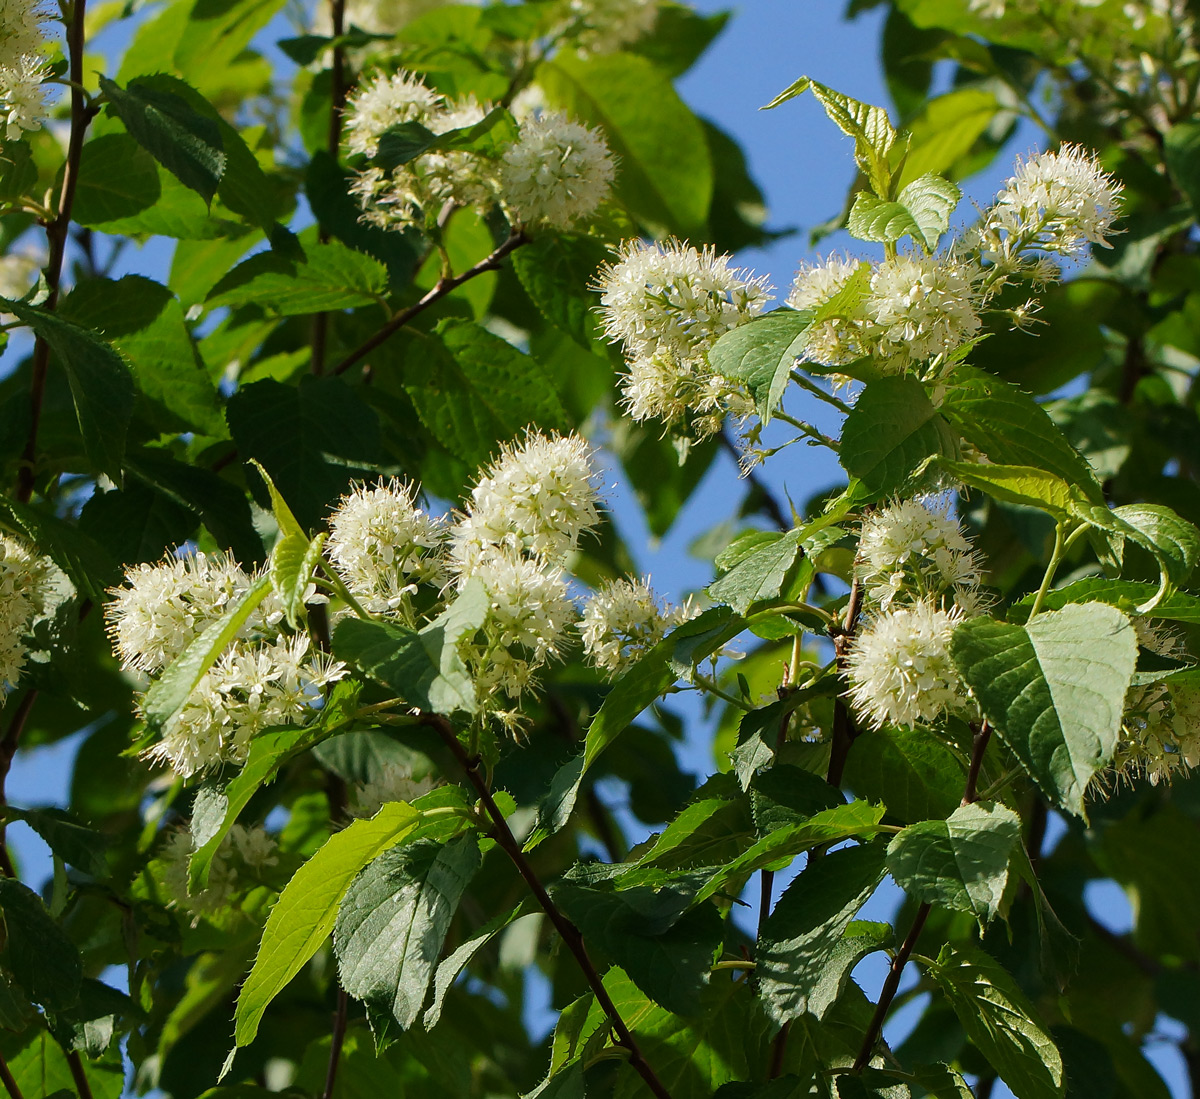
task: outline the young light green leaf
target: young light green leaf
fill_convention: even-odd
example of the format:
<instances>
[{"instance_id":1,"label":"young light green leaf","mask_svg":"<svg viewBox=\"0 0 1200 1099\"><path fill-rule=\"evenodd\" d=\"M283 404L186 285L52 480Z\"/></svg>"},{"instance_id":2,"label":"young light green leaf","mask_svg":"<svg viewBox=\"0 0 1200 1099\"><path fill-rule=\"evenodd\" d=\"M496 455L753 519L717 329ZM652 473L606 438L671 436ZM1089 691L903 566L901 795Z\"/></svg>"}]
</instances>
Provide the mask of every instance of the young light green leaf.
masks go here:
<instances>
[{"instance_id":1,"label":"young light green leaf","mask_svg":"<svg viewBox=\"0 0 1200 1099\"><path fill-rule=\"evenodd\" d=\"M866 241L890 243L908 235L929 253L936 249L939 238L949 228L949 220L962 194L957 186L940 176L929 174L914 180L905 187L894 202L881 199L864 191L858 193L848 219L847 227L851 235Z\"/></svg>"},{"instance_id":2,"label":"young light green leaf","mask_svg":"<svg viewBox=\"0 0 1200 1099\"><path fill-rule=\"evenodd\" d=\"M147 691L143 704L143 711L147 725L159 733L184 704L194 688L243 628L251 615L271 590L269 578L261 577L228 607L224 615L205 629L162 674Z\"/></svg>"},{"instance_id":3,"label":"young light green leaf","mask_svg":"<svg viewBox=\"0 0 1200 1099\"><path fill-rule=\"evenodd\" d=\"M226 159L220 128L214 120L197 112L181 97L168 91L151 88L140 81L131 81L125 89L101 75L100 88L132 137L185 185L211 203L225 171Z\"/></svg>"},{"instance_id":4,"label":"young light green leaf","mask_svg":"<svg viewBox=\"0 0 1200 1099\"><path fill-rule=\"evenodd\" d=\"M995 917L1008 879L1009 861L1021 837L1020 818L1003 804L979 802L959 807L945 821L926 821L910 825L894 837L888 847L887 868L897 883L915 900L971 913L984 925Z\"/></svg>"},{"instance_id":5,"label":"young light green leaf","mask_svg":"<svg viewBox=\"0 0 1200 1099\"><path fill-rule=\"evenodd\" d=\"M1059 476L1031 466L979 463L942 459L937 463L944 471L967 486L980 489L999 500L1045 511L1059 521L1068 521L1079 514L1082 508L1088 506L1078 491Z\"/></svg>"},{"instance_id":6,"label":"young light green leaf","mask_svg":"<svg viewBox=\"0 0 1200 1099\"><path fill-rule=\"evenodd\" d=\"M810 997L817 995L820 1003L829 997L819 991L828 980L827 963L859 909L864 905L885 875L884 850L880 845L866 844L833 852L810 864L789 886L763 925L756 954L756 974L768 1012L780 1024L809 1010Z\"/></svg>"},{"instance_id":7,"label":"young light green leaf","mask_svg":"<svg viewBox=\"0 0 1200 1099\"><path fill-rule=\"evenodd\" d=\"M1042 613L1023 626L981 617L967 620L956 629L950 649L957 669L976 697L986 717L1053 804L1084 817L1084 793L1093 776L1111 760L1117 744L1125 698L1137 661L1137 639L1128 618L1115 608L1098 602Z\"/></svg>"},{"instance_id":8,"label":"young light green leaf","mask_svg":"<svg viewBox=\"0 0 1200 1099\"><path fill-rule=\"evenodd\" d=\"M14 878L0 876L0 909L6 934L6 955L8 968L29 997L50 1012L71 1008L78 998L82 977L82 962L77 948L55 921L38 895Z\"/></svg>"},{"instance_id":9,"label":"young light green leaf","mask_svg":"<svg viewBox=\"0 0 1200 1099\"><path fill-rule=\"evenodd\" d=\"M420 822L420 813L405 802L388 802L373 818L357 820L330 838L293 876L269 915L257 955L238 999L235 1017L237 1046L244 1046L254 1040L265 1009L317 951L334 928L338 907L355 877L370 862L408 836Z\"/></svg>"},{"instance_id":10,"label":"young light green leaf","mask_svg":"<svg viewBox=\"0 0 1200 1099\"><path fill-rule=\"evenodd\" d=\"M708 363L717 373L746 385L754 397L757 411L764 424L769 423L788 383L791 370L804 351L807 330L812 320L812 313L781 308L736 327L722 335L708 352Z\"/></svg>"},{"instance_id":11,"label":"young light green leaf","mask_svg":"<svg viewBox=\"0 0 1200 1099\"><path fill-rule=\"evenodd\" d=\"M480 863L479 845L473 832L444 843L426 840L386 851L369 864L352 884L339 908L334 930L334 946L341 982L347 993L365 1002L375 1018L391 1016L402 1030L410 1029L420 1015L447 930L455 914L460 897Z\"/></svg>"},{"instance_id":12,"label":"young light green leaf","mask_svg":"<svg viewBox=\"0 0 1200 1099\"><path fill-rule=\"evenodd\" d=\"M1064 1085L1063 1063L1055 1043L1043 1025L1037 1021L1034 1009L1013 978L995 961L976 947L946 945L942 950L931 973L953 1008L969 1038L1018 1099L1061 1099Z\"/></svg>"}]
</instances>

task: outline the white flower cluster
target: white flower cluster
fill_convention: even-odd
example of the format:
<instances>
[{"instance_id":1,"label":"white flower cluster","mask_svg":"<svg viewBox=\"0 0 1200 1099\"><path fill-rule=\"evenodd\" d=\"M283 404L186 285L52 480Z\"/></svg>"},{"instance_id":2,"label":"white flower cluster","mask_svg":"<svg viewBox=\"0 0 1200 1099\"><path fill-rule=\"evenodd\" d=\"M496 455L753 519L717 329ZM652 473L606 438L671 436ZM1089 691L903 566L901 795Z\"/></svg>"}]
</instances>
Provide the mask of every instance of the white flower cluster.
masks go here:
<instances>
[{"instance_id":1,"label":"white flower cluster","mask_svg":"<svg viewBox=\"0 0 1200 1099\"><path fill-rule=\"evenodd\" d=\"M681 608L660 603L646 580L623 579L607 583L587 601L579 626L585 654L590 662L611 677L615 677L665 637L668 631L687 621L697 613L690 603Z\"/></svg>"},{"instance_id":2,"label":"white flower cluster","mask_svg":"<svg viewBox=\"0 0 1200 1099\"><path fill-rule=\"evenodd\" d=\"M270 594L251 616L237 638L202 678L159 740L146 751L147 757L165 762L183 778L205 771L227 761L242 762L254 736L269 726L303 724L316 715L321 689L345 675L346 668L319 652L310 652L306 636L284 636L280 624L283 617L276 598ZM256 579L227 558L197 554L186 557L171 557L157 566L139 565L126 570L126 584L114 590L104 612L114 651L124 668L153 676L175 660L204 629L222 617L229 605L248 590Z\"/></svg>"},{"instance_id":3,"label":"white flower cluster","mask_svg":"<svg viewBox=\"0 0 1200 1099\"><path fill-rule=\"evenodd\" d=\"M886 612L897 602L903 603L928 599L939 605L948 597L963 614L975 614L984 602L979 589L982 577L981 561L962 529L961 524L947 515L948 501L933 509L919 500L898 500L866 516L863 520L856 569L869 603Z\"/></svg>"},{"instance_id":4,"label":"white flower cluster","mask_svg":"<svg viewBox=\"0 0 1200 1099\"><path fill-rule=\"evenodd\" d=\"M385 228L401 229L424 216L436 216L446 201L483 208L492 202L496 185L490 161L472 152L460 151L428 152L389 171L373 166L359 172L350 189L360 202L363 221ZM470 96L450 101L427 87L418 77L402 70L390 76L378 75L349 99L346 116L347 145L351 153L374 157L383 134L393 125L416 121L437 135L481 123L492 105L480 103Z\"/></svg>"},{"instance_id":5,"label":"white flower cluster","mask_svg":"<svg viewBox=\"0 0 1200 1099\"><path fill-rule=\"evenodd\" d=\"M38 556L22 543L5 535L0 535L0 693L0 705L7 693L18 686L27 655L27 648L24 639L34 619L44 613L52 567L47 559Z\"/></svg>"},{"instance_id":6,"label":"white flower cluster","mask_svg":"<svg viewBox=\"0 0 1200 1099\"><path fill-rule=\"evenodd\" d=\"M900 255L877 264L871 272L868 292L835 315L818 323L808 335L805 356L812 362L838 367L870 354L878 366L891 373L906 372L940 356L950 355L978 334L981 324L979 313L982 296L977 284L981 270L970 262L946 255L926 256ZM802 266L795 278L787 301L793 308L817 310L828 303L844 288L861 263L833 255L821 264Z\"/></svg>"},{"instance_id":7,"label":"white flower cluster","mask_svg":"<svg viewBox=\"0 0 1200 1099\"><path fill-rule=\"evenodd\" d=\"M1030 272L1042 282L1055 273L1044 253L1075 259L1084 254L1089 244L1105 246L1121 209L1122 185L1102 169L1094 155L1079 146L1065 143L1058 150L1040 153L1019 164L1014 175L1001 190L978 228L977 243L981 257L1004 274Z\"/></svg>"},{"instance_id":8,"label":"white flower cluster","mask_svg":"<svg viewBox=\"0 0 1200 1099\"><path fill-rule=\"evenodd\" d=\"M603 137L596 131L556 112L527 117L520 123L519 140L504 151L500 169L500 194L514 224L533 227L543 225L553 229L568 230L592 215L609 196L616 170L613 158Z\"/></svg>"},{"instance_id":9,"label":"white flower cluster","mask_svg":"<svg viewBox=\"0 0 1200 1099\"><path fill-rule=\"evenodd\" d=\"M706 352L721 335L760 314L771 297L767 280L730 266L730 257L718 255L710 246L701 251L677 240L658 245L626 240L615 263L602 270L598 287L602 296L602 317L609 340L621 343L630 368L622 383L623 401L634 420L659 419L670 427L686 421L700 437L718 431L727 410L744 415L754 407L742 390L710 369Z\"/></svg>"},{"instance_id":10,"label":"white flower cluster","mask_svg":"<svg viewBox=\"0 0 1200 1099\"><path fill-rule=\"evenodd\" d=\"M1177 774L1186 775L1200 765L1200 687L1158 683L1130 690L1122 733L1114 761L1114 770L1126 777L1145 776L1152 785L1171 782Z\"/></svg>"},{"instance_id":11,"label":"white flower cluster","mask_svg":"<svg viewBox=\"0 0 1200 1099\"><path fill-rule=\"evenodd\" d=\"M413 625L412 597L421 583L437 583L445 578L441 554L446 532L445 523L415 507L413 487L394 480L374 487L361 486L343 498L329 520L330 534L326 546L331 562L348 591L371 613L391 613Z\"/></svg>"},{"instance_id":12,"label":"white flower cluster","mask_svg":"<svg viewBox=\"0 0 1200 1099\"><path fill-rule=\"evenodd\" d=\"M475 486L465 514L451 533L451 563L459 589L472 579L480 581L490 600L489 618L476 636L463 639L460 652L473 673L480 696L499 694L515 700L529 687L538 668L561 654L567 631L577 617L562 570L582 535L598 524L596 472L589 444L578 436L543 435L532 431L519 446L507 447Z\"/></svg>"},{"instance_id":13,"label":"white flower cluster","mask_svg":"<svg viewBox=\"0 0 1200 1099\"><path fill-rule=\"evenodd\" d=\"M45 40L42 25L52 18L50 8L39 0L0 0L0 120L3 124L5 139L18 140L23 132L40 128L47 114L48 91L43 82L49 71L43 56Z\"/></svg>"},{"instance_id":14,"label":"white flower cluster","mask_svg":"<svg viewBox=\"0 0 1200 1099\"><path fill-rule=\"evenodd\" d=\"M383 765L375 778L352 789L349 793L348 813L355 818L371 818L386 804L395 801L412 802L432 790L438 781L433 773L416 778L412 768L397 762L388 762Z\"/></svg>"},{"instance_id":15,"label":"white flower cluster","mask_svg":"<svg viewBox=\"0 0 1200 1099\"><path fill-rule=\"evenodd\" d=\"M235 823L214 854L211 860L207 887L193 895L188 890L190 860L196 849L191 831L181 829L171 832L160 855L164 862L163 884L173 906L189 913L197 921L201 916L226 912L245 885L239 878L254 880L261 876L261 872L278 863L276 841L261 828L248 828Z\"/></svg>"},{"instance_id":16,"label":"white flower cluster","mask_svg":"<svg viewBox=\"0 0 1200 1099\"><path fill-rule=\"evenodd\" d=\"M654 28L658 13L659 0L570 0L570 10L575 30L571 36L581 54L604 54L618 51L649 34Z\"/></svg>"},{"instance_id":17,"label":"white flower cluster","mask_svg":"<svg viewBox=\"0 0 1200 1099\"><path fill-rule=\"evenodd\" d=\"M947 712L963 707L968 700L949 653L951 638L961 615L957 610L946 611L930 601L920 601L909 606L894 608L861 624L847 655L847 672L850 683L849 695L857 713L875 730L888 725L907 727L933 722Z\"/></svg>"}]
</instances>

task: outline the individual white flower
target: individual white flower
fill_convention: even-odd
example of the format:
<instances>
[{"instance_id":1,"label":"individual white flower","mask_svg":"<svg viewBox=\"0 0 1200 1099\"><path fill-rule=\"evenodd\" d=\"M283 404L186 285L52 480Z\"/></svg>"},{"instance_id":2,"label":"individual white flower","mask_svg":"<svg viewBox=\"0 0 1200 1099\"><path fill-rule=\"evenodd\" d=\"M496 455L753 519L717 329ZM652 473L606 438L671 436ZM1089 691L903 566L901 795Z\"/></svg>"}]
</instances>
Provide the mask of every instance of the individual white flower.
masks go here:
<instances>
[{"instance_id":1,"label":"individual white flower","mask_svg":"<svg viewBox=\"0 0 1200 1099\"><path fill-rule=\"evenodd\" d=\"M278 861L276 840L261 828L249 828L235 823L212 856L207 885L196 894L188 892L190 863L195 850L194 838L189 830L179 829L172 832L159 856L164 860L163 882L172 906L183 910L196 917L228 911L234 901L241 885L238 878L250 870L251 882L262 870L276 865Z\"/></svg>"},{"instance_id":2,"label":"individual white flower","mask_svg":"<svg viewBox=\"0 0 1200 1099\"><path fill-rule=\"evenodd\" d=\"M50 563L23 543L5 535L0 535L0 692L8 692L17 687L27 658L27 651L24 638L35 618L44 613L51 572ZM0 693L0 705L5 695Z\"/></svg>"},{"instance_id":3,"label":"individual white flower","mask_svg":"<svg viewBox=\"0 0 1200 1099\"><path fill-rule=\"evenodd\" d=\"M514 555L528 553L540 560L559 565L577 547L580 537L599 523L597 481L598 475L591 446L580 436L530 432L518 446L507 445L472 491L467 513L451 533L451 558L459 575L473 575L477 563L500 549Z\"/></svg>"},{"instance_id":4,"label":"individual white flower","mask_svg":"<svg viewBox=\"0 0 1200 1099\"><path fill-rule=\"evenodd\" d=\"M871 281L871 294L866 305L878 354L889 369L899 372L927 362L936 356L950 354L977 334L980 329L973 268L951 257L901 255L881 263L874 270Z\"/></svg>"},{"instance_id":5,"label":"individual white flower","mask_svg":"<svg viewBox=\"0 0 1200 1099\"><path fill-rule=\"evenodd\" d=\"M377 153L380 137L394 125L414 121L426 124L443 106L442 97L428 87L414 74L401 70L391 75L378 74L348 99L344 123L347 145L351 153L370 157Z\"/></svg>"},{"instance_id":6,"label":"individual white flower","mask_svg":"<svg viewBox=\"0 0 1200 1099\"><path fill-rule=\"evenodd\" d=\"M393 480L375 487L361 486L343 498L329 520L330 534L326 546L331 562L349 591L371 612L405 614L407 599L421 583L441 580L440 550L445 536L445 523L413 505L415 487Z\"/></svg>"},{"instance_id":7,"label":"individual white flower","mask_svg":"<svg viewBox=\"0 0 1200 1099\"><path fill-rule=\"evenodd\" d=\"M239 565L221 555L194 554L169 558L157 565L140 564L126 569L124 586L111 589L112 600L105 607L106 626L122 668L153 674L172 662L207 626L221 617L229 604L249 588L253 580Z\"/></svg>"},{"instance_id":8,"label":"individual white flower","mask_svg":"<svg viewBox=\"0 0 1200 1099\"><path fill-rule=\"evenodd\" d=\"M500 190L504 204L511 212L514 224L529 226L544 225L554 229L567 230L592 215L610 194L615 173L615 164L604 138L599 132L556 112L528 118L520 123L519 139L504 152L500 172Z\"/></svg>"},{"instance_id":9,"label":"individual white flower","mask_svg":"<svg viewBox=\"0 0 1200 1099\"><path fill-rule=\"evenodd\" d=\"M605 585L586 601L579 627L585 654L589 662L612 677L619 673L664 638L670 630L693 617L696 612L691 606L678 607L659 603L646 580L622 579Z\"/></svg>"},{"instance_id":10,"label":"individual white flower","mask_svg":"<svg viewBox=\"0 0 1200 1099\"><path fill-rule=\"evenodd\" d=\"M984 258L1002 266L1017 266L1024 251L1047 252L1073 258L1083 255L1089 243L1105 246L1121 209L1122 185L1102 169L1094 154L1077 145L1066 143L1057 150L1038 154L1023 162L1019 158L1014 176L1007 182L986 214L981 228Z\"/></svg>"},{"instance_id":11,"label":"individual white flower","mask_svg":"<svg viewBox=\"0 0 1200 1099\"><path fill-rule=\"evenodd\" d=\"M919 500L898 500L870 514L863 519L857 561L857 572L869 599L886 611L895 600L912 601L928 598L935 600L948 593L965 613L974 613L980 606L981 562L959 523L948 515L948 500L935 510Z\"/></svg>"},{"instance_id":12,"label":"individual white flower","mask_svg":"<svg viewBox=\"0 0 1200 1099\"><path fill-rule=\"evenodd\" d=\"M18 140L24 132L40 129L48 114L49 87L43 83L50 71L40 54L29 53L20 56L8 64L0 65L0 121L4 122L4 137L10 141Z\"/></svg>"},{"instance_id":13,"label":"individual white flower","mask_svg":"<svg viewBox=\"0 0 1200 1099\"><path fill-rule=\"evenodd\" d=\"M651 32L657 19L659 0L571 0L570 11L580 27L572 36L580 52L586 54L603 54L615 52L637 41Z\"/></svg>"},{"instance_id":14,"label":"individual white flower","mask_svg":"<svg viewBox=\"0 0 1200 1099\"><path fill-rule=\"evenodd\" d=\"M14 301L22 299L30 290L42 265L40 258L31 254L23 253L11 253L0 258L0 297Z\"/></svg>"},{"instance_id":15,"label":"individual white flower","mask_svg":"<svg viewBox=\"0 0 1200 1099\"><path fill-rule=\"evenodd\" d=\"M866 354L862 338L864 313L860 304L853 316L828 318L806 329L804 358L823 365L834 366L845 365ZM861 261L831 255L820 264L801 264L794 279L787 301L788 305L798 310L816 310L827 304L846 284L862 265Z\"/></svg>"},{"instance_id":16,"label":"individual white flower","mask_svg":"<svg viewBox=\"0 0 1200 1099\"><path fill-rule=\"evenodd\" d=\"M461 641L461 653L473 673L478 695L483 699L495 691L516 700L529 687L538 668L560 655L567 630L577 617L561 571L527 558L497 552L480 559L474 566L469 577L481 583L490 601L487 618L479 634Z\"/></svg>"},{"instance_id":17,"label":"individual white flower","mask_svg":"<svg viewBox=\"0 0 1200 1099\"><path fill-rule=\"evenodd\" d=\"M886 725L911 727L919 723L930 723L965 702L965 694L950 655L950 640L961 616L955 611L946 611L926 601L895 609L861 624L847 655L847 672L850 683L849 695L858 714L876 730Z\"/></svg>"}]
</instances>

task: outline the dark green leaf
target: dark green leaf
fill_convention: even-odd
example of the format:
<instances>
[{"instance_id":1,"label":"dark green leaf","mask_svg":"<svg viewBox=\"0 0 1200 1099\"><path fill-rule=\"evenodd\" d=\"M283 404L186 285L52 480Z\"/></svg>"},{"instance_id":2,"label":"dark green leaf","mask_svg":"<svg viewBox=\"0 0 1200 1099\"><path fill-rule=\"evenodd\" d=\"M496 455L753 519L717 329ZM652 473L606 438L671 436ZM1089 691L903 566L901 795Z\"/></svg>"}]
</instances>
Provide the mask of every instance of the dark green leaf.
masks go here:
<instances>
[{"instance_id":1,"label":"dark green leaf","mask_svg":"<svg viewBox=\"0 0 1200 1099\"><path fill-rule=\"evenodd\" d=\"M31 999L50 1011L69 1009L78 999L82 977L82 962L77 948L55 922L38 895L22 883L12 878L0 876L0 907L7 937L6 948L7 964L14 977Z\"/></svg>"},{"instance_id":2,"label":"dark green leaf","mask_svg":"<svg viewBox=\"0 0 1200 1099\"><path fill-rule=\"evenodd\" d=\"M84 825L66 811L54 808L27 810L5 805L1 811L9 820L21 820L28 824L46 843L54 854L70 865L97 878L105 877L108 872L106 854L109 844L108 837Z\"/></svg>"},{"instance_id":3,"label":"dark green leaf","mask_svg":"<svg viewBox=\"0 0 1200 1099\"><path fill-rule=\"evenodd\" d=\"M982 617L968 620L957 628L952 643L952 656L961 675L979 702L984 714L1054 805L1084 816L1084 794L1094 775L1112 759L1121 725L1125 697L1137 659L1137 637L1125 614L1104 604L1092 603L1041 613L1024 627Z\"/></svg>"},{"instance_id":4,"label":"dark green leaf","mask_svg":"<svg viewBox=\"0 0 1200 1099\"><path fill-rule=\"evenodd\" d=\"M962 765L940 738L927 730L913 729L864 730L856 739L855 748L849 755L844 775L846 784L860 796L884 804L891 815L910 823L933 818L945 818L959 805L965 776Z\"/></svg>"},{"instance_id":5,"label":"dark green leaf","mask_svg":"<svg viewBox=\"0 0 1200 1099\"><path fill-rule=\"evenodd\" d=\"M141 81L133 81L124 89L101 75L100 86L114 112L119 116L131 136L184 184L211 203L225 170L226 158L220 128L214 120L195 111L186 100L171 92L156 89Z\"/></svg>"},{"instance_id":6,"label":"dark green leaf","mask_svg":"<svg viewBox=\"0 0 1200 1099\"><path fill-rule=\"evenodd\" d=\"M119 582L121 574L120 565L104 548L75 527L52 515L41 513L32 507L0 496L0 525L35 544L65 572L81 595L102 602L107 588Z\"/></svg>"},{"instance_id":7,"label":"dark green leaf","mask_svg":"<svg viewBox=\"0 0 1200 1099\"><path fill-rule=\"evenodd\" d=\"M544 234L512 254L512 266L527 294L547 321L568 334L582 346L588 347L595 324L593 313L599 296L591 289L598 270L612 256L603 245L589 237L575 237L558 234Z\"/></svg>"},{"instance_id":8,"label":"dark green leaf","mask_svg":"<svg viewBox=\"0 0 1200 1099\"><path fill-rule=\"evenodd\" d=\"M421 841L387 851L370 863L352 884L340 906L333 933L341 983L349 994L366 1002L376 1014L390 1015L403 1031L409 1029L421 1014L443 941L464 889L478 868L481 855L473 832L444 843Z\"/></svg>"}]
</instances>

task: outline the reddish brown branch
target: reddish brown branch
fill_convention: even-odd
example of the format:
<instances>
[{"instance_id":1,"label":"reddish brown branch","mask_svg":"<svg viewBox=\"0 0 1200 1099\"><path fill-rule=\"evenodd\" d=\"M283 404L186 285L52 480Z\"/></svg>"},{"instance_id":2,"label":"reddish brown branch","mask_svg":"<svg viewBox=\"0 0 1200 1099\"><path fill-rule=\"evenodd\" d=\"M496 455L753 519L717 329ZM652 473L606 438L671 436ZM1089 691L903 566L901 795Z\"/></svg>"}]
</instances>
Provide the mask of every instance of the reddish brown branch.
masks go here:
<instances>
[{"instance_id":1,"label":"reddish brown branch","mask_svg":"<svg viewBox=\"0 0 1200 1099\"><path fill-rule=\"evenodd\" d=\"M508 826L503 813L492 796L486 779L479 769L477 758L470 757L460 742L451 723L439 714L424 714L420 721L436 731L462 768L478 795L492 826L494 837L509 858L579 965L601 1008L608 1019L617 1041L626 1051L631 1065L658 1099L670 1099L670 1094L645 1058L632 1032L621 1016L588 954L581 933L551 899Z\"/></svg>"}]
</instances>

